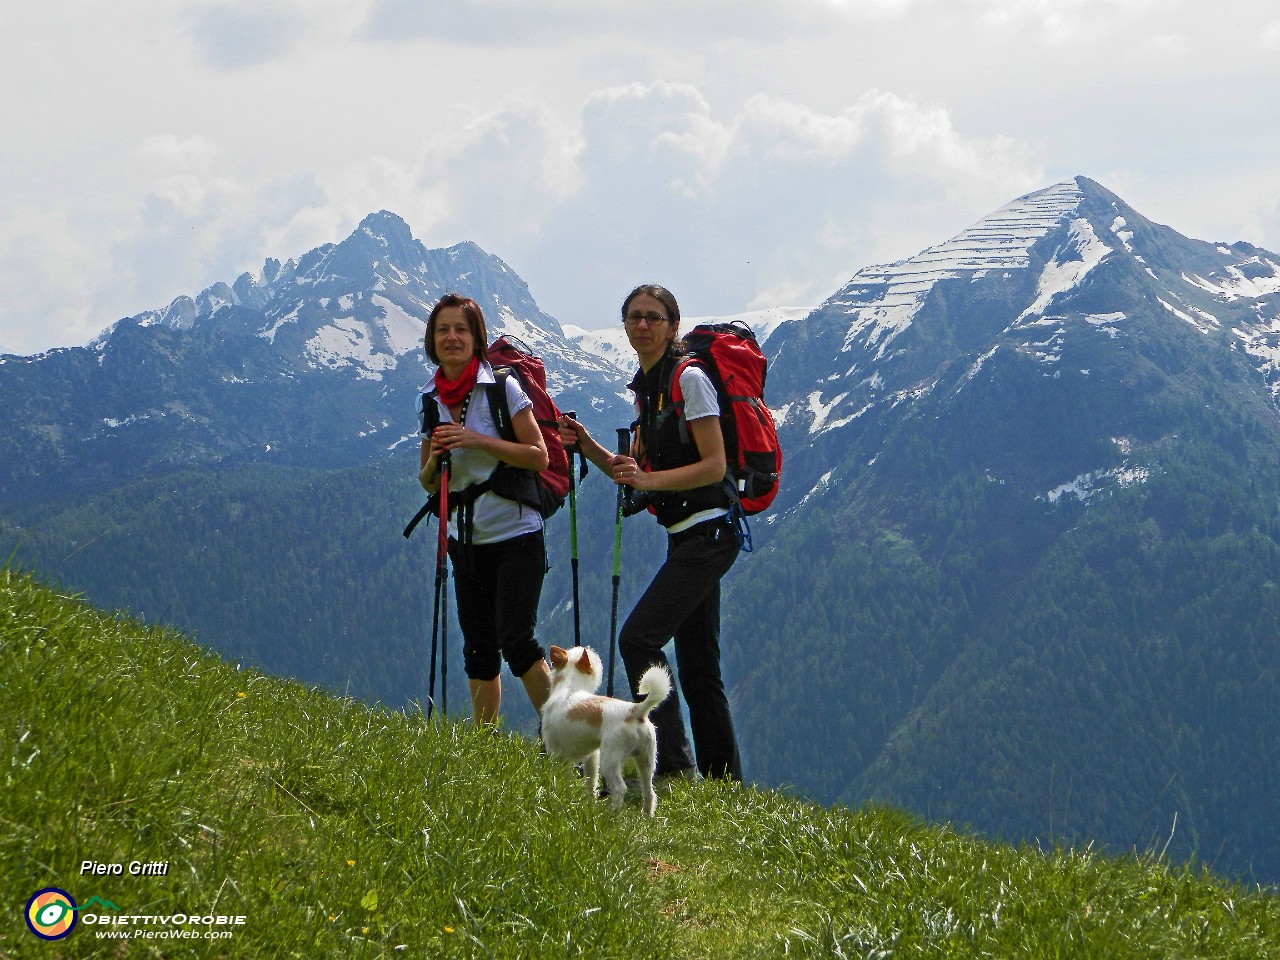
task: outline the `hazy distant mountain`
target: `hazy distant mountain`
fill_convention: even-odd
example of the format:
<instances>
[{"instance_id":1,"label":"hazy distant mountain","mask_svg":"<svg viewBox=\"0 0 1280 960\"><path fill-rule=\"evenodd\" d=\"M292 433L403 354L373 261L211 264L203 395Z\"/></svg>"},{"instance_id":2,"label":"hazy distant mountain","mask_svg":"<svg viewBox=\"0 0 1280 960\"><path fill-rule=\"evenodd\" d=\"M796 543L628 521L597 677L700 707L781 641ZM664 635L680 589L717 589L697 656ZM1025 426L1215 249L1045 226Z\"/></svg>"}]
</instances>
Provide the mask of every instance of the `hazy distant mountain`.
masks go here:
<instances>
[{"instance_id":1,"label":"hazy distant mountain","mask_svg":"<svg viewBox=\"0 0 1280 960\"><path fill-rule=\"evenodd\" d=\"M47 496L56 491L111 486L150 471L242 460L340 467L387 455L403 444L417 445L414 397L430 373L421 342L430 308L443 292L458 291L474 297L484 309L491 336L515 334L546 361L549 386L567 409L578 409L587 420L624 407L622 373L567 343L556 320L539 310L523 281L503 262L470 243L428 251L397 216L384 212L370 215L341 243L322 246L293 261L268 260L258 276L249 274L116 323L89 346L58 350L37 356L0 358L0 398L11 415L0 431L0 499Z\"/></svg>"}]
</instances>

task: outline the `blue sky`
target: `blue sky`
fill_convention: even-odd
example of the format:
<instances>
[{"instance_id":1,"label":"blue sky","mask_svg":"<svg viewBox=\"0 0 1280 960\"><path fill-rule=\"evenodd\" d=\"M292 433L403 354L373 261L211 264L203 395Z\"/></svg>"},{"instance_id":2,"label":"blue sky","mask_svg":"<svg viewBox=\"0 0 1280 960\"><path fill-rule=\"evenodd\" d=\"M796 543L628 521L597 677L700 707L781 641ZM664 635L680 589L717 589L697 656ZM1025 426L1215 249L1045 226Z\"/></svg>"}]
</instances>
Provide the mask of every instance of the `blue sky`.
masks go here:
<instances>
[{"instance_id":1,"label":"blue sky","mask_svg":"<svg viewBox=\"0 0 1280 960\"><path fill-rule=\"evenodd\" d=\"M558 0L111 0L54 0L5 15L0 35L0 176L0 349L21 353L86 342L114 321L344 236L371 210L392 209L431 247L472 240L510 264L527 282L541 307L564 322L589 328L611 323L619 298L639 281L667 284L690 316L819 303L864 265L901 259L953 235L1016 196L1081 173L1098 180L1147 216L1194 237L1280 247L1280 10L1264 0L1218 5L1178 0Z\"/></svg>"}]
</instances>

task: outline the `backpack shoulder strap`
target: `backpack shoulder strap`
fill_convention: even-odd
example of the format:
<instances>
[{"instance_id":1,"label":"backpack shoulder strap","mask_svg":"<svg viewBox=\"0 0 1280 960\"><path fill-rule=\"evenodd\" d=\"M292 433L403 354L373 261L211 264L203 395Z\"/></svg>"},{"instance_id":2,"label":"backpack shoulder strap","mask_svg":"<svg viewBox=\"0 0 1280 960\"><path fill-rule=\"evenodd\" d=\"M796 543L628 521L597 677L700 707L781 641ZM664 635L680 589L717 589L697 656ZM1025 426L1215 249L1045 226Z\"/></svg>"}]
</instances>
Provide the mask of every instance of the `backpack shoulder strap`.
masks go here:
<instances>
[{"instance_id":1,"label":"backpack shoulder strap","mask_svg":"<svg viewBox=\"0 0 1280 960\"><path fill-rule=\"evenodd\" d=\"M680 442L686 445L692 442L684 412L685 403L683 394L680 388L680 378L685 371L692 366L697 366L709 373L708 366L702 359L690 354L686 354L678 359L672 370L670 380L666 388L667 395L671 402L670 412L676 415L678 426Z\"/></svg>"},{"instance_id":2,"label":"backpack shoulder strap","mask_svg":"<svg viewBox=\"0 0 1280 960\"><path fill-rule=\"evenodd\" d=\"M508 401L506 383L507 378L512 374L512 368L505 366L494 368L495 383L485 385L489 400L491 413L501 438L513 442L517 440L512 422Z\"/></svg>"},{"instance_id":3,"label":"backpack shoulder strap","mask_svg":"<svg viewBox=\"0 0 1280 960\"><path fill-rule=\"evenodd\" d=\"M439 409L434 396L424 392L420 399L421 406L420 411L420 425L422 434L430 435L440 423Z\"/></svg>"}]
</instances>

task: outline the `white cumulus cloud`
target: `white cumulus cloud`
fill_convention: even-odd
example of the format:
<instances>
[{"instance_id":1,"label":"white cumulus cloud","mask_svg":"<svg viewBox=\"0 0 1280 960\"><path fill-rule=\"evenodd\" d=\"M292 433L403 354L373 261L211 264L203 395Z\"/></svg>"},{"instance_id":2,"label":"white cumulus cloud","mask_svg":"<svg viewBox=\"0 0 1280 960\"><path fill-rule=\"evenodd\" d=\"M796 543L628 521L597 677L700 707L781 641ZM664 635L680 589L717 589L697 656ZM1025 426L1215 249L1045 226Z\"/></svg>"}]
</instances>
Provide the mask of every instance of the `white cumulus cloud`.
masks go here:
<instances>
[{"instance_id":1,"label":"white cumulus cloud","mask_svg":"<svg viewBox=\"0 0 1280 960\"><path fill-rule=\"evenodd\" d=\"M548 216L545 249L528 251L534 264L547 255L594 262L592 287L569 282L546 289L549 304L567 314L567 321L587 324L612 312L611 299L644 279L655 280L696 301L696 312L723 312L785 293L802 303L819 301L876 253L890 246L902 257L944 237L924 233L907 217L896 223L896 211L922 204L988 211L1016 194L1042 185L1043 174L1030 148L1005 138L971 138L956 130L945 110L874 90L840 113L825 113L779 97L753 96L735 113L720 117L695 86L656 83L603 90L592 96L582 111L581 188Z\"/></svg>"},{"instance_id":2,"label":"white cumulus cloud","mask_svg":"<svg viewBox=\"0 0 1280 960\"><path fill-rule=\"evenodd\" d=\"M7 192L0 208L0 342L14 350L85 341L110 322L319 244L339 240L372 210L395 210L432 247L472 239L518 269L545 310L586 326L612 321L620 295L639 279L666 281L698 314L821 299L870 262L901 258L947 238L1019 194L1079 173L1099 179L1148 215L1193 236L1241 239L1278 249L1275 100L1280 28L1273 2L1239 0L1225 17L1214 5L1177 0L664 0L642 4L617 0L183 0L58 0L9 19L0 80L14 94L0 101L0 166ZM1196 136L1187 133L1187 103L1213 104L1194 116Z\"/></svg>"}]
</instances>

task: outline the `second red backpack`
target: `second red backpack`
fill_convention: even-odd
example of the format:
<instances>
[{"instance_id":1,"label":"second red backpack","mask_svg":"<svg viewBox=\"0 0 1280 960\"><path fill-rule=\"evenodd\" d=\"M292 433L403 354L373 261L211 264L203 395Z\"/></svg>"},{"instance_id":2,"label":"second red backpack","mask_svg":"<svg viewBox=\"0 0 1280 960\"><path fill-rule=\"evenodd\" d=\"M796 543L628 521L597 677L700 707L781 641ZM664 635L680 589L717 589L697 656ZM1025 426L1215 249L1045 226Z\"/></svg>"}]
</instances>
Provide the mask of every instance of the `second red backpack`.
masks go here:
<instances>
[{"instance_id":1,"label":"second red backpack","mask_svg":"<svg viewBox=\"0 0 1280 960\"><path fill-rule=\"evenodd\" d=\"M763 399L767 370L767 361L753 333L745 324L731 322L697 325L683 338L686 352L673 373L670 395L678 410L684 407L679 385L680 374L691 363L697 363L704 368L716 389L721 411L721 423L728 469L744 513L755 514L763 511L773 502L779 487L782 457L774 419Z\"/></svg>"}]
</instances>

